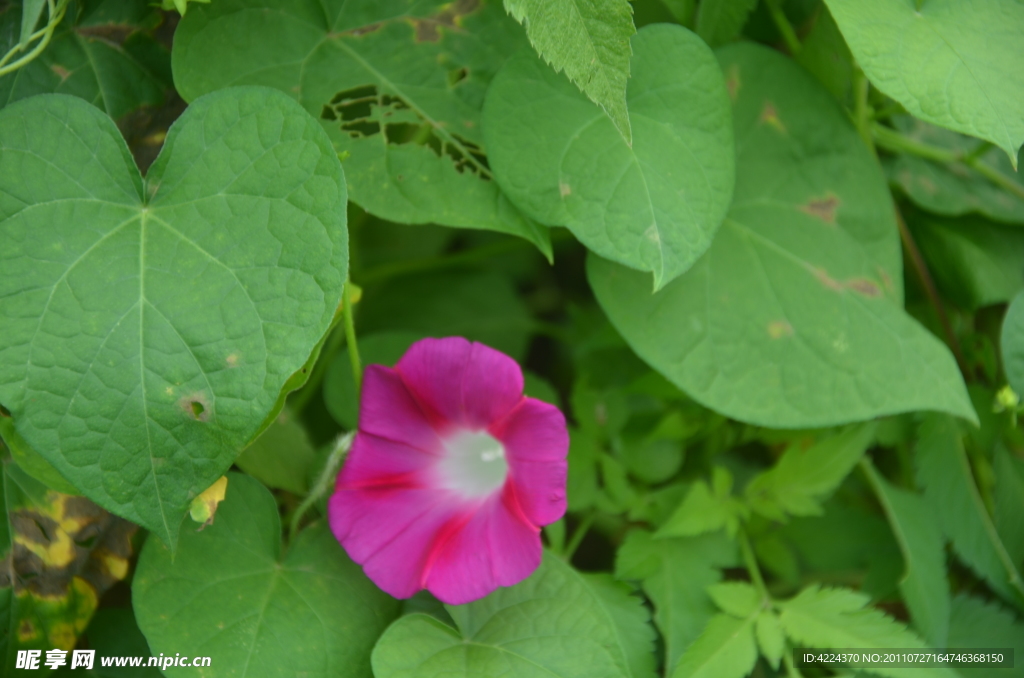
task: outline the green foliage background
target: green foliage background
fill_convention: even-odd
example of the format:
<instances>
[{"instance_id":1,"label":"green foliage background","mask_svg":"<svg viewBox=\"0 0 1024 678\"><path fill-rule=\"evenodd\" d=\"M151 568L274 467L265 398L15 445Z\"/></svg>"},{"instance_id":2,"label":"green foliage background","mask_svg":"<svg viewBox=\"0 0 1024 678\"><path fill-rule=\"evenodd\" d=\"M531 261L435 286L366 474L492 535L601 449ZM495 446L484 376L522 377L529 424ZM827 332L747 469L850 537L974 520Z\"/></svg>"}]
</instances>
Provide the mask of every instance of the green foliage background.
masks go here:
<instances>
[{"instance_id":1,"label":"green foliage background","mask_svg":"<svg viewBox=\"0 0 1024 678\"><path fill-rule=\"evenodd\" d=\"M1019 424L1024 378L1024 181L1017 171L1024 131L1024 6L1016 0L302 0L18 0L0 3L0 493L0 675L13 675L20 650L93 649L101 656L210 655L211 667L167 667L166 676L580 677L603 678L877 675L899 677L1024 676L1024 435ZM324 503L358 414L358 365L393 364L416 339L454 334L490 344L524 365L527 394L560 406L570 422L568 515L544 529L545 560L530 579L464 606L444 606L425 593L399 602L379 591L346 556L323 521ZM797 666L795 649L1014 648L1015 668ZM90 670L45 666L31 675L155 676L158 669L97 666ZM195 502L213 502L212 523L186 518ZM202 493L224 475L226 495Z\"/></svg>"}]
</instances>

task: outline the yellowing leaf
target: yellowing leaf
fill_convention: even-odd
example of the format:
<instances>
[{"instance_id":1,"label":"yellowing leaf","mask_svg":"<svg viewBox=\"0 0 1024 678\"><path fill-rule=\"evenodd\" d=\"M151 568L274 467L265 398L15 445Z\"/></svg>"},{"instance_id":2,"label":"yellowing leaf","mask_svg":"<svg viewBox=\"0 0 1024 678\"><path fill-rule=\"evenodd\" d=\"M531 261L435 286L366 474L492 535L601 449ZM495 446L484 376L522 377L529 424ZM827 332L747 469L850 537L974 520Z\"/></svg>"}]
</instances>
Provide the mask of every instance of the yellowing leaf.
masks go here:
<instances>
[{"instance_id":1,"label":"yellowing leaf","mask_svg":"<svg viewBox=\"0 0 1024 678\"><path fill-rule=\"evenodd\" d=\"M202 524L201 529L212 524L218 505L225 497L228 481L227 476L222 476L209 487L193 499L190 508L190 516L194 521Z\"/></svg>"}]
</instances>

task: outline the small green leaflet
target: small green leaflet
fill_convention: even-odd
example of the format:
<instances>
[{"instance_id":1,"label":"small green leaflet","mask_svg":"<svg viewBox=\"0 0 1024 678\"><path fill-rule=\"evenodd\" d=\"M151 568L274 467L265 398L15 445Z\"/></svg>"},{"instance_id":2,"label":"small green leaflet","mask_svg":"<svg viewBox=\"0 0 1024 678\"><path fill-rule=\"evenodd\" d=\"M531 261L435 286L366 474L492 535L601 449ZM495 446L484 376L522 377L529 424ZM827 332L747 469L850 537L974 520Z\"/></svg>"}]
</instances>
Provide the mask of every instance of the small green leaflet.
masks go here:
<instances>
[{"instance_id":1,"label":"small green leaflet","mask_svg":"<svg viewBox=\"0 0 1024 678\"><path fill-rule=\"evenodd\" d=\"M889 522L903 556L905 567L899 586L915 626L931 647L940 648L948 647L947 643L950 609L950 596L946 570L944 542L930 506L922 497L893 486L875 470L869 461L862 462Z\"/></svg>"},{"instance_id":2,"label":"small green leaflet","mask_svg":"<svg viewBox=\"0 0 1024 678\"><path fill-rule=\"evenodd\" d=\"M694 536L702 533L725 529L730 535L734 535L739 525L739 519L747 517L748 511L745 505L731 496L732 482L731 474L723 467L714 467L711 487L703 480L698 480L693 483L684 500L657 533L658 538L665 537Z\"/></svg>"},{"instance_id":3,"label":"small green leaflet","mask_svg":"<svg viewBox=\"0 0 1024 678\"><path fill-rule=\"evenodd\" d=\"M717 611L706 591L706 587L719 581L721 577L720 568L735 565L738 558L736 545L721 532L690 538L654 539L650 533L642 530L632 530L616 553L615 574L622 579L641 581L643 589L654 605L654 620L664 639L665 649L665 667L675 667L684 652L699 635Z\"/></svg>"},{"instance_id":4,"label":"small green leaflet","mask_svg":"<svg viewBox=\"0 0 1024 678\"><path fill-rule=\"evenodd\" d=\"M763 602L760 595L754 586L746 582L730 581L713 584L707 587L707 593L718 607L723 611L736 617L745 618L761 608Z\"/></svg>"},{"instance_id":5,"label":"small green leaflet","mask_svg":"<svg viewBox=\"0 0 1024 678\"><path fill-rule=\"evenodd\" d=\"M174 556L159 540L148 539L139 561L132 586L135 615L153 653L173 654L187 647L190 654L215 657L210 668L174 668L172 676L267 678L299 674L317 678L370 678L369 656L375 640L399 611L399 603L379 590L346 555L323 521L302 531L282 555L280 520L275 499L267 489L248 476L230 473L225 501L219 506L214 523L200 532L184 532Z\"/></svg>"},{"instance_id":6,"label":"small green leaflet","mask_svg":"<svg viewBox=\"0 0 1024 678\"><path fill-rule=\"evenodd\" d=\"M346 194L343 171L325 132L292 99L271 89L250 87L223 90L196 101L172 126L160 155L144 181L112 120L79 98L44 94L0 110L0 224L0 265L6 273L0 280L0 402L11 414L18 434L94 502L157 533L167 544L175 544L179 524L192 498L217 479L283 404L282 396L332 324L347 271Z\"/></svg>"},{"instance_id":7,"label":"small green leaflet","mask_svg":"<svg viewBox=\"0 0 1024 678\"><path fill-rule=\"evenodd\" d=\"M1024 395L1024 292L1021 292L1013 299L1006 312L1001 331L1001 349L1005 373L1009 384L1018 395Z\"/></svg>"},{"instance_id":8,"label":"small green leaflet","mask_svg":"<svg viewBox=\"0 0 1024 678\"><path fill-rule=\"evenodd\" d=\"M627 81L630 73L630 39L636 32L632 19L632 8L628 0L504 0L506 10L526 28L527 35L540 56L558 72L564 72L579 89L604 110L628 145L633 144L626 102Z\"/></svg>"},{"instance_id":9,"label":"small green leaflet","mask_svg":"<svg viewBox=\"0 0 1024 678\"><path fill-rule=\"evenodd\" d=\"M957 422L941 415L929 415L921 425L915 459L918 485L922 488L931 511L952 543L955 553L989 584L994 591L1024 610L1024 580L1001 540L976 486Z\"/></svg>"},{"instance_id":10,"label":"small green leaflet","mask_svg":"<svg viewBox=\"0 0 1024 678\"><path fill-rule=\"evenodd\" d=\"M702 0L697 13L696 32L709 46L716 47L731 41L737 37L750 14L757 5L757 0Z\"/></svg>"},{"instance_id":11,"label":"small green leaflet","mask_svg":"<svg viewBox=\"0 0 1024 678\"><path fill-rule=\"evenodd\" d=\"M821 588L816 584L805 589L790 600L777 603L780 612L780 621L786 633L796 644L815 649L837 649L850 648L879 649L894 648L923 649L927 646L918 636L880 611L868 606L869 598L865 595L848 589L836 588ZM881 666L859 670L892 678L954 678L958 675L950 668L892 668Z\"/></svg>"},{"instance_id":12,"label":"small green leaflet","mask_svg":"<svg viewBox=\"0 0 1024 678\"><path fill-rule=\"evenodd\" d=\"M783 654L786 650L785 635L778 617L774 611L768 610L762 610L757 619L755 626L755 633L761 653L773 668L778 670Z\"/></svg>"},{"instance_id":13,"label":"small green leaflet","mask_svg":"<svg viewBox=\"0 0 1024 678\"><path fill-rule=\"evenodd\" d=\"M891 182L897 185L915 204L932 213L947 216L958 216L975 213L1000 222L1024 225L1024 198L1000 187L974 169L960 163L941 163L904 152L884 161ZM897 130L912 140L958 154L972 153L984 142L926 123L909 116L897 116L893 121ZM983 152L979 159L991 169L1017 182L1024 191L1024 176L1015 170L1006 154L999 149L993 147Z\"/></svg>"},{"instance_id":14,"label":"small green leaflet","mask_svg":"<svg viewBox=\"0 0 1024 678\"><path fill-rule=\"evenodd\" d=\"M495 78L484 105L484 131L489 157L498 183L520 210L542 223L567 227L592 251L641 271L653 272L655 290L683 273L706 251L728 208L734 180L734 159L730 113L724 80L711 52L701 40L683 27L662 24L645 27L633 39L632 73L626 93L633 134L633 146L627 145L607 117L563 76L552 71L537 56L526 50L511 58Z\"/></svg>"},{"instance_id":15,"label":"small green leaflet","mask_svg":"<svg viewBox=\"0 0 1024 678\"><path fill-rule=\"evenodd\" d=\"M652 647L653 633L641 601L605 579L580 574L558 558L546 553L538 570L518 585L499 589L483 599L461 606L445 606L458 626L457 630L425 614L406 615L390 626L377 642L372 658L374 677L379 678L504 676L508 678L535 678L540 675L562 678L654 678Z\"/></svg>"},{"instance_id":16,"label":"small green leaflet","mask_svg":"<svg viewBox=\"0 0 1024 678\"><path fill-rule=\"evenodd\" d=\"M738 151L736 190L730 212L707 253L686 273L653 296L645 276L592 255L588 258L588 279L602 308L638 356L700 403L737 420L779 428L832 426L904 411L938 410L977 420L950 350L902 310L902 277L898 232L888 191L879 168L836 101L797 65L769 48L739 43L717 51L734 103L733 117Z\"/></svg>"},{"instance_id":17,"label":"small green leaflet","mask_svg":"<svg viewBox=\"0 0 1024 678\"><path fill-rule=\"evenodd\" d=\"M758 475L746 486L744 493L750 508L773 520L785 521L787 514L801 516L822 514L821 501L834 491L857 463L873 440L876 428L874 424L864 424L851 427L835 435L822 439L805 449L798 442L792 443L774 467Z\"/></svg>"},{"instance_id":18,"label":"small green leaflet","mask_svg":"<svg viewBox=\"0 0 1024 678\"><path fill-rule=\"evenodd\" d=\"M318 116L344 160L352 200L371 213L392 221L411 224L434 223L454 227L492 230L524 237L551 258L549 230L524 217L500 191L487 166L481 126L481 106L492 76L512 53L529 46L521 28L503 10L499 0L468 2L388 0L219 0L191 7L175 32L172 56L176 87L186 100L234 84L258 84L277 88L296 98L311 115Z\"/></svg>"},{"instance_id":19,"label":"small green leaflet","mask_svg":"<svg viewBox=\"0 0 1024 678\"><path fill-rule=\"evenodd\" d=\"M1024 70L1019 67L1020 46L1024 36L1024 4L1016 0L981 0L973 3L960 0L872 0L868 2L825 0L860 67L877 88L904 106L908 112L928 122L987 140L1004 150L1016 167L1018 149L1024 141L1024 116L1020 116L1020 103L1024 98Z\"/></svg>"},{"instance_id":20,"label":"small green leaflet","mask_svg":"<svg viewBox=\"0 0 1024 678\"><path fill-rule=\"evenodd\" d=\"M748 675L754 667L758 656L758 651L755 639L755 622L757 618L756 613L743 618L734 617L727 614L719 614L711 619L701 634L688 649L671 674L671 678L742 678Z\"/></svg>"}]
</instances>

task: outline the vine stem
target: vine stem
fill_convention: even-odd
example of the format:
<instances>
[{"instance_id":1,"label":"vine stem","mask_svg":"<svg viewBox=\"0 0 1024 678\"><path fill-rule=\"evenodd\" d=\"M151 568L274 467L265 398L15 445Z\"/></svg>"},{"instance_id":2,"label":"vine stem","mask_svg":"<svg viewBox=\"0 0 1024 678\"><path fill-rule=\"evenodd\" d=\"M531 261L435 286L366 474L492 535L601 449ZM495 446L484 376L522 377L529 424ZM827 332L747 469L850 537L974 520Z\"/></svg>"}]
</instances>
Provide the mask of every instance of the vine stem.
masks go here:
<instances>
[{"instance_id":1,"label":"vine stem","mask_svg":"<svg viewBox=\"0 0 1024 678\"><path fill-rule=\"evenodd\" d=\"M944 335L962 374L968 377L968 370L959 341L954 332L945 309L926 263L898 208L894 206L895 214L902 242L905 250L925 291L931 305L937 313Z\"/></svg>"},{"instance_id":2,"label":"vine stem","mask_svg":"<svg viewBox=\"0 0 1024 678\"><path fill-rule=\"evenodd\" d=\"M571 560L575 552L578 548L595 520L596 514L590 514L584 518L574 531L562 554L563 559L567 562Z\"/></svg>"},{"instance_id":3,"label":"vine stem","mask_svg":"<svg viewBox=\"0 0 1024 678\"><path fill-rule=\"evenodd\" d=\"M28 42L39 40L38 44L28 53L12 63L7 63L17 54L24 49L24 45L19 43L10 49L0 60L0 77L21 68L39 56L48 45L58 24L62 21L70 0L59 0L58 4L54 5L53 0L47 0L48 16L47 26L31 35Z\"/></svg>"},{"instance_id":4,"label":"vine stem","mask_svg":"<svg viewBox=\"0 0 1024 678\"><path fill-rule=\"evenodd\" d=\"M801 51L802 47L801 43L794 28L782 9L780 0L767 0L766 4L772 19L783 38L791 55L795 56Z\"/></svg>"},{"instance_id":5,"label":"vine stem","mask_svg":"<svg viewBox=\"0 0 1024 678\"><path fill-rule=\"evenodd\" d=\"M764 600L772 600L759 567L751 544L748 536L745 530L741 528L737 533L737 537L744 563L752 582Z\"/></svg>"},{"instance_id":6,"label":"vine stem","mask_svg":"<svg viewBox=\"0 0 1024 678\"><path fill-rule=\"evenodd\" d=\"M351 447L356 432L350 432L338 437L321 473L313 487L302 502L296 509L291 521L289 531L289 544L293 540L298 531L302 518L319 498L329 491L344 459Z\"/></svg>"},{"instance_id":7,"label":"vine stem","mask_svg":"<svg viewBox=\"0 0 1024 678\"><path fill-rule=\"evenodd\" d=\"M873 156L877 158L877 153L874 140L871 131L871 121L874 114L868 102L868 97L870 89L870 83L859 66L854 70L852 86L854 97L854 121L860 136L871 152Z\"/></svg>"},{"instance_id":8,"label":"vine stem","mask_svg":"<svg viewBox=\"0 0 1024 678\"><path fill-rule=\"evenodd\" d=\"M981 161L980 157L990 146L984 143L968 153L959 153L912 139L880 124L876 123L871 126L871 132L877 144L888 151L907 153L943 164L962 163L980 174L994 184L1012 193L1020 199L1024 199L1024 186L997 170Z\"/></svg>"},{"instance_id":9,"label":"vine stem","mask_svg":"<svg viewBox=\"0 0 1024 678\"><path fill-rule=\"evenodd\" d=\"M362 365L357 343L354 321L354 312L353 305L352 284L349 279L345 284L343 293L344 301L343 311L346 342L348 346L348 352L357 394L361 394L362 372Z\"/></svg>"}]
</instances>

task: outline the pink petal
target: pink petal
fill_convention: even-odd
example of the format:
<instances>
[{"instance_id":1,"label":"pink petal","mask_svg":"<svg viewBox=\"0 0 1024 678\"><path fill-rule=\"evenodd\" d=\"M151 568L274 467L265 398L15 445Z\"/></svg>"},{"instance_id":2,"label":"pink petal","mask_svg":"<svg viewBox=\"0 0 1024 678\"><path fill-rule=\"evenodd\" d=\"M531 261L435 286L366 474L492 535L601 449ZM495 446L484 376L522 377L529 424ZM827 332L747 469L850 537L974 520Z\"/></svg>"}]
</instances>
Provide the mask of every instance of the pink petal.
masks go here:
<instances>
[{"instance_id":1,"label":"pink petal","mask_svg":"<svg viewBox=\"0 0 1024 678\"><path fill-rule=\"evenodd\" d=\"M425 339L413 344L396 366L404 381L419 401L433 416L436 427L443 428L448 423L471 429L483 429L512 410L522 400L523 378L519 366L512 358L487 346L458 337L440 339Z\"/></svg>"},{"instance_id":2,"label":"pink petal","mask_svg":"<svg viewBox=\"0 0 1024 678\"><path fill-rule=\"evenodd\" d=\"M336 483L337 489L374 489L423 488L430 484L430 472L437 459L433 454L360 431L356 436L351 449L339 474Z\"/></svg>"},{"instance_id":3,"label":"pink petal","mask_svg":"<svg viewBox=\"0 0 1024 678\"><path fill-rule=\"evenodd\" d=\"M441 449L441 441L431 423L395 370L378 365L369 365L364 372L359 419L359 430L366 433L427 452L435 452Z\"/></svg>"},{"instance_id":4,"label":"pink petal","mask_svg":"<svg viewBox=\"0 0 1024 678\"><path fill-rule=\"evenodd\" d=\"M547 525L561 518L566 509L567 456L569 439L564 417L558 408L533 398L525 398L521 404L504 419L493 425L488 431L504 445L509 466L509 480L515 487L517 497L527 518L535 525Z\"/></svg>"},{"instance_id":5,"label":"pink petal","mask_svg":"<svg viewBox=\"0 0 1024 678\"><path fill-rule=\"evenodd\" d=\"M338 490L328 501L328 516L332 530L353 561L362 565L367 576L381 589L396 598L409 598L423 587L423 571L439 531L454 518L467 511L458 502L450 501L432 489L360 490Z\"/></svg>"},{"instance_id":6,"label":"pink petal","mask_svg":"<svg viewBox=\"0 0 1024 678\"><path fill-rule=\"evenodd\" d=\"M516 504L515 492L506 484L506 490L489 498L465 523L450 525L449 533L441 535L434 555L427 567L425 587L440 600L448 604L464 604L480 598L494 591L497 587L514 585L529 576L541 564L542 550L539 529L529 524Z\"/></svg>"}]
</instances>

